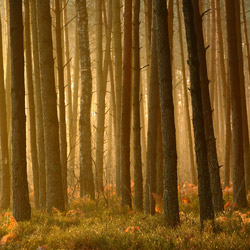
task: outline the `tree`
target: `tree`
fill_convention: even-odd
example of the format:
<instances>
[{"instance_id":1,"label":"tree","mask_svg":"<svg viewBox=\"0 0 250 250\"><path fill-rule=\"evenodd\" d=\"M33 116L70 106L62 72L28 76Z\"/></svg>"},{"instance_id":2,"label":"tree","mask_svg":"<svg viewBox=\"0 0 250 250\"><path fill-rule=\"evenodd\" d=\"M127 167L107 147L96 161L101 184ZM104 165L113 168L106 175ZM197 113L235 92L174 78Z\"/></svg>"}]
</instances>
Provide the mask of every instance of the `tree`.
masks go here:
<instances>
[{"instance_id":1,"label":"tree","mask_svg":"<svg viewBox=\"0 0 250 250\"><path fill-rule=\"evenodd\" d=\"M195 146L196 156L198 171L198 188L199 198L200 214L201 228L203 228L203 220L214 220L214 213L212 201L212 197L210 183L210 178L208 164L207 147L206 142L204 122L203 107L201 91L200 76L199 62L197 44L197 37L195 29L193 9L192 0L183 0L183 10L185 23L186 35L188 51L188 62L190 70L191 91L193 114L193 122L195 142Z\"/></svg>"},{"instance_id":2,"label":"tree","mask_svg":"<svg viewBox=\"0 0 250 250\"><path fill-rule=\"evenodd\" d=\"M22 1L16 1L12 0L9 2L10 20L10 34L11 56L11 75L12 83L11 87L12 91L11 95L12 113L12 182L13 204L13 215L17 221L29 220L31 216L31 209L29 199L27 176L26 147L26 133L25 102L24 73L23 27L22 18Z\"/></svg>"},{"instance_id":3,"label":"tree","mask_svg":"<svg viewBox=\"0 0 250 250\"><path fill-rule=\"evenodd\" d=\"M139 35L139 31L140 23L139 25L140 4L140 0L135 0L134 5L133 29L133 87L133 135L134 157L134 175L135 207L138 211L143 209L143 188L142 171L141 148L141 144L140 129L141 131L140 122L140 97L139 93L140 85L140 48Z\"/></svg>"},{"instance_id":4,"label":"tree","mask_svg":"<svg viewBox=\"0 0 250 250\"><path fill-rule=\"evenodd\" d=\"M172 89L172 78L171 59L168 29L168 11L166 5L166 1L162 0L155 0L154 4L156 19L157 35L158 57L159 82L160 84L160 105L161 109L162 131L163 148L164 166L164 209L165 223L170 226L175 226L180 222L179 215L178 195L177 182L177 161L175 129L174 112Z\"/></svg>"},{"instance_id":5,"label":"tree","mask_svg":"<svg viewBox=\"0 0 250 250\"><path fill-rule=\"evenodd\" d=\"M117 1L112 1L112 12L113 16L112 17L113 39L114 53L115 75L115 79L116 113L116 138L115 142L116 146L116 195L118 196L120 195L121 187L121 179L120 181L121 176L120 172L121 164L121 107L122 73L122 53L121 36L121 32L120 9L120 0L115 0Z\"/></svg>"},{"instance_id":6,"label":"tree","mask_svg":"<svg viewBox=\"0 0 250 250\"><path fill-rule=\"evenodd\" d=\"M88 17L86 5L86 0L76 0L77 23L78 27L79 46L80 54L81 78L81 93L80 116L79 126L80 134L80 193L81 197L84 195L89 195L93 200L95 197L94 182L92 168L91 145L91 122L90 118L91 112L92 88L92 79L91 70L90 55L89 46L88 23Z\"/></svg>"},{"instance_id":7,"label":"tree","mask_svg":"<svg viewBox=\"0 0 250 250\"><path fill-rule=\"evenodd\" d=\"M214 134L211 105L209 93L209 83L207 71L206 56L206 50L204 46L203 32L202 27L202 17L200 13L199 5L197 1L192 0L193 6L194 18L195 28L197 36L197 46L200 71L200 78L202 101L202 105L204 117L204 124L208 156L207 154L209 173L210 171L211 190L212 194L213 204L215 211L224 211L224 205L221 185L220 178L219 167L216 148L216 143Z\"/></svg>"},{"instance_id":8,"label":"tree","mask_svg":"<svg viewBox=\"0 0 250 250\"><path fill-rule=\"evenodd\" d=\"M60 159L59 136L59 128L57 114L57 101L55 88L54 67L52 37L51 25L50 6L50 0L37 0L38 22L38 30L40 58L41 81L42 97L43 108L44 128L46 161L47 179L47 210L50 214L52 207L54 207L64 212L65 207L62 183L62 176Z\"/></svg>"},{"instance_id":9,"label":"tree","mask_svg":"<svg viewBox=\"0 0 250 250\"><path fill-rule=\"evenodd\" d=\"M0 130L1 156L2 176L2 180L0 192L1 192L1 201L0 205L1 209L5 209L9 208L10 204L10 192L11 194L10 185L10 168L8 142L7 120L6 107L6 101L4 83L4 77L3 60L2 39L2 28L1 17L0 20Z\"/></svg>"},{"instance_id":10,"label":"tree","mask_svg":"<svg viewBox=\"0 0 250 250\"><path fill-rule=\"evenodd\" d=\"M131 104L131 55L132 33L132 0L125 0L124 5L125 3L124 10L124 31L123 44L124 42L123 51L123 67L122 90L122 104L121 127L121 190L122 206L126 206L132 207L131 198L130 172L130 138Z\"/></svg>"},{"instance_id":11,"label":"tree","mask_svg":"<svg viewBox=\"0 0 250 250\"><path fill-rule=\"evenodd\" d=\"M65 93L64 80L64 70L62 50L62 43L61 20L61 1L59 0L55 0L55 4L56 26L56 44L57 66L58 81L59 95L59 131L60 151L60 155L61 167L62 177L63 191L65 203L66 205L68 200L67 195L67 141L66 134L65 101L65 96L64 91Z\"/></svg>"},{"instance_id":12,"label":"tree","mask_svg":"<svg viewBox=\"0 0 250 250\"><path fill-rule=\"evenodd\" d=\"M237 44L238 40L237 36L236 19L236 13L235 9L236 7L236 0L229 1L225 1L226 11L226 25L227 29L228 51L229 80L230 86L231 95L232 115L232 133L233 155L233 169L234 173L233 188L233 195L234 201L241 207L246 207L247 205L245 182L244 160L243 141L242 111L241 102L241 92L240 88L238 84L240 81L240 76L239 67L235 67L235 62L237 66L239 62L239 53Z\"/></svg>"}]
</instances>

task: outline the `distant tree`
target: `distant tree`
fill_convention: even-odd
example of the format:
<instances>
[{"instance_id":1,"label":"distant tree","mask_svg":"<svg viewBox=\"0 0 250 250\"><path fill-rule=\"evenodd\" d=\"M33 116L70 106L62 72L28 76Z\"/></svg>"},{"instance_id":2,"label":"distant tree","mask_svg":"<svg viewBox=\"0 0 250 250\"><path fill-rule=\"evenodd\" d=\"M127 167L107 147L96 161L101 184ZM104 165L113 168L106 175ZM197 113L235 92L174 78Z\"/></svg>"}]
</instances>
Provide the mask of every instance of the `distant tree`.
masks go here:
<instances>
[{"instance_id":1,"label":"distant tree","mask_svg":"<svg viewBox=\"0 0 250 250\"><path fill-rule=\"evenodd\" d=\"M121 190L122 206L126 206L132 207L131 196L130 173L130 135L131 113L131 56L132 52L131 48L132 42L132 0L125 0L124 5L124 31L123 44L124 42L123 51L123 67L122 90L122 105L121 128Z\"/></svg>"},{"instance_id":2,"label":"distant tree","mask_svg":"<svg viewBox=\"0 0 250 250\"><path fill-rule=\"evenodd\" d=\"M26 134L25 101L24 74L24 59L23 36L22 6L22 1L9 0L10 22L10 34L11 56L11 78L12 84L11 88L12 120L12 180L13 206L13 215L17 221L29 220L31 216L31 209L29 201L27 174L26 149Z\"/></svg>"},{"instance_id":3,"label":"distant tree","mask_svg":"<svg viewBox=\"0 0 250 250\"><path fill-rule=\"evenodd\" d=\"M81 96L79 129L80 131L80 193L81 197L84 195L89 195L93 199L95 198L95 194L94 181L92 167L91 144L91 111L92 89L92 82L91 67L89 45L88 19L88 15L86 5L86 0L76 0L75 4L76 4L77 21L78 29L79 44L80 56L81 78Z\"/></svg>"},{"instance_id":4,"label":"distant tree","mask_svg":"<svg viewBox=\"0 0 250 250\"><path fill-rule=\"evenodd\" d=\"M156 18L158 58L158 63L160 90L160 103L161 111L162 131L163 149L164 167L164 212L166 226L167 225L172 227L177 225L180 221L179 216L178 193L177 184L177 164L176 141L174 111L172 88L172 78L171 59L169 39L168 28L168 12L165 0L154 0L154 6Z\"/></svg>"},{"instance_id":5,"label":"distant tree","mask_svg":"<svg viewBox=\"0 0 250 250\"><path fill-rule=\"evenodd\" d=\"M233 156L233 168L234 172L233 187L233 195L234 201L241 207L246 207L247 205L245 182L244 158L243 143L243 128L242 121L241 90L239 85L240 81L240 76L239 67L234 66L239 64L239 53L237 44L238 42L236 22L236 0L229 1L225 1L226 11L227 40L228 42L228 57L229 75L229 79L231 94L232 118L232 134Z\"/></svg>"},{"instance_id":6,"label":"distant tree","mask_svg":"<svg viewBox=\"0 0 250 250\"><path fill-rule=\"evenodd\" d=\"M191 91L193 114L193 125L194 129L195 145L196 157L198 169L198 186L199 198L200 214L201 228L203 228L203 220L214 220L214 213L212 201L212 196L211 191L209 170L208 165L208 160L206 140L204 122L203 107L201 90L200 77L199 61L197 45L197 37L195 29L194 16L193 9L192 0L183 0L183 9L185 24L187 42L188 52L188 62L190 70Z\"/></svg>"},{"instance_id":7,"label":"distant tree","mask_svg":"<svg viewBox=\"0 0 250 250\"><path fill-rule=\"evenodd\" d=\"M53 207L54 207L64 212L65 207L62 183L62 176L60 158L59 135L59 127L57 113L57 100L55 86L53 53L52 36L51 26L50 5L50 0L38 0L37 2L38 20L39 42L40 60L41 82L44 124L45 146L46 159L47 181L47 211L50 213Z\"/></svg>"},{"instance_id":8,"label":"distant tree","mask_svg":"<svg viewBox=\"0 0 250 250\"><path fill-rule=\"evenodd\" d=\"M10 186L10 167L8 143L7 119L6 108L6 102L4 82L3 56L2 41L2 28L1 17L0 20L0 130L1 156L2 176L2 180L0 190L1 197L0 204L1 209L5 209L9 208L10 204L10 197L11 193Z\"/></svg>"}]
</instances>

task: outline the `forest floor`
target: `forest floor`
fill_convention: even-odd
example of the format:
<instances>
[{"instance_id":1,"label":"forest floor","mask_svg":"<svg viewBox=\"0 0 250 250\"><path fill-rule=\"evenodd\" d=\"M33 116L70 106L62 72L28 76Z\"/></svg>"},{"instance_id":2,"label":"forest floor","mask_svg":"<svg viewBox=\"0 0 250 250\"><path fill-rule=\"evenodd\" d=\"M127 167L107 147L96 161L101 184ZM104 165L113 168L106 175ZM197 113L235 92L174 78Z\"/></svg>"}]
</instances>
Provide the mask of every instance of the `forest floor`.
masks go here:
<instances>
[{"instance_id":1,"label":"forest floor","mask_svg":"<svg viewBox=\"0 0 250 250\"><path fill-rule=\"evenodd\" d=\"M96 201L92 201L88 199L79 199L70 201L70 208L66 213L62 213L54 209L52 216L33 210L31 221L17 223L12 215L11 211L4 212L0 216L0 249L26 249L30 250L55 249L66 249L70 250L79 249L159 249L235 249L250 249L250 210L238 210L231 201L232 197L232 192L231 188L224 189L225 208L225 212L216 215L214 230L209 222L202 233L200 232L198 199L197 196L197 187L190 185L186 185L179 190L180 196L180 213L181 223L177 228L171 229L164 226L162 207L159 203L157 207L157 212L155 216L150 216L127 209L121 209L119 201L109 191L105 197Z\"/></svg>"}]
</instances>

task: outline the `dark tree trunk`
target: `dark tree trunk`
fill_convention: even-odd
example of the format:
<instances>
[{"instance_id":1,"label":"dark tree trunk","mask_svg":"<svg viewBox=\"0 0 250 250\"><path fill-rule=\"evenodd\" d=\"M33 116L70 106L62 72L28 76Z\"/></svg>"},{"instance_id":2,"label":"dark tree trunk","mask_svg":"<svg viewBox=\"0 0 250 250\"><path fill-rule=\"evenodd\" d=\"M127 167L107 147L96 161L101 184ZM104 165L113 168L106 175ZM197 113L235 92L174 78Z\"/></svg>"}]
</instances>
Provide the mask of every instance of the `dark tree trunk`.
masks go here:
<instances>
[{"instance_id":1,"label":"dark tree trunk","mask_svg":"<svg viewBox=\"0 0 250 250\"><path fill-rule=\"evenodd\" d=\"M151 51L150 61L151 59L150 66L151 64L150 71L151 69L150 76L149 88L148 95L149 93L148 102L148 122L147 145L147 151L146 172L146 188L145 205L145 209L146 213L155 214L155 199L152 193L156 193L156 164L157 150L156 152L157 144L157 130L159 103L159 92L158 69L157 44L155 17L153 20L152 32Z\"/></svg>"},{"instance_id":2,"label":"dark tree trunk","mask_svg":"<svg viewBox=\"0 0 250 250\"><path fill-rule=\"evenodd\" d=\"M208 164L207 147L206 142L204 122L203 107L201 90L200 77L199 62L197 46L197 38L195 30L194 17L193 11L192 0L183 0L183 9L185 22L186 34L188 49L189 60L188 62L190 70L191 90L192 103L193 113L193 125L194 129L195 145L196 157L198 169L198 187L200 210L200 214L201 228L203 228L203 220L214 220L214 215L210 182L210 178Z\"/></svg>"},{"instance_id":3,"label":"dark tree trunk","mask_svg":"<svg viewBox=\"0 0 250 250\"><path fill-rule=\"evenodd\" d=\"M26 147L26 129L25 106L24 70L24 61L23 38L22 6L22 1L18 1L10 0L9 4L10 18L10 34L11 56L11 78L12 82L11 89L12 119L12 182L13 204L13 215L17 221L29 220L31 216L31 209L29 201L29 197L27 177Z\"/></svg>"},{"instance_id":4,"label":"dark tree trunk","mask_svg":"<svg viewBox=\"0 0 250 250\"><path fill-rule=\"evenodd\" d=\"M197 43L198 55L200 70L200 81L201 87L202 103L204 119L204 123L205 131L207 146L207 151L208 165L210 174L211 188L214 210L217 211L223 211L224 207L221 184L220 179L219 167L216 148L216 143L214 134L211 105L210 101L209 90L209 83L207 71L206 56L206 51L204 46L204 42L202 26L202 17L199 11L199 4L197 0L192 0L194 12L194 20L197 37Z\"/></svg>"},{"instance_id":5,"label":"dark tree trunk","mask_svg":"<svg viewBox=\"0 0 250 250\"><path fill-rule=\"evenodd\" d=\"M133 91L133 135L134 157L134 185L135 199L134 203L137 210L143 210L143 190L142 169L141 149L141 145L140 130L141 130L140 123L140 65L140 51L139 30L140 24L139 20L140 10L140 0L135 0L134 5L133 33Z\"/></svg>"},{"instance_id":6,"label":"dark tree trunk","mask_svg":"<svg viewBox=\"0 0 250 250\"><path fill-rule=\"evenodd\" d=\"M92 167L91 144L91 111L92 89L92 82L91 67L89 46L88 17L86 5L86 0L76 0L76 7L78 27L79 45L80 55L81 77L81 93L80 116L79 126L80 134L80 193L81 197L84 195L89 195L93 199L95 198L95 194L94 181Z\"/></svg>"},{"instance_id":7,"label":"dark tree trunk","mask_svg":"<svg viewBox=\"0 0 250 250\"><path fill-rule=\"evenodd\" d=\"M175 129L174 112L172 89L172 78L171 59L168 29L168 12L165 0L155 0L154 5L156 16L158 58L159 79L160 85L160 103L161 109L162 131L164 166L164 213L166 226L175 226L180 222L179 215L178 195L177 182L177 164L176 141Z\"/></svg>"},{"instance_id":8,"label":"dark tree trunk","mask_svg":"<svg viewBox=\"0 0 250 250\"><path fill-rule=\"evenodd\" d=\"M50 0L38 0L37 3L38 16L39 40L40 62L41 78L42 100L43 106L44 128L46 161L47 179L47 211L50 213L54 207L64 212L65 207L62 183L62 176L60 160L59 137L59 127L57 113L57 100L55 88L54 67L53 53L52 36L51 26L50 5Z\"/></svg>"},{"instance_id":9,"label":"dark tree trunk","mask_svg":"<svg viewBox=\"0 0 250 250\"><path fill-rule=\"evenodd\" d=\"M124 35L123 42L124 40L123 68L122 91L122 105L121 128L121 186L122 206L126 206L132 207L131 198L130 172L130 141L131 107L131 55L132 49L131 51L132 39L132 0L125 0L124 15Z\"/></svg>"},{"instance_id":10,"label":"dark tree trunk","mask_svg":"<svg viewBox=\"0 0 250 250\"><path fill-rule=\"evenodd\" d=\"M247 205L246 193L245 182L244 160L243 141L243 132L242 117L241 96L241 92L239 84L240 82L240 76L239 67L234 66L239 64L239 58L237 42L238 42L237 34L236 21L236 10L235 12L236 4L236 0L226 1L225 0L226 10L227 32L228 46L229 79L231 95L232 113L232 133L233 155L233 168L234 172L233 189L234 202L235 202L241 207L246 207Z\"/></svg>"}]
</instances>

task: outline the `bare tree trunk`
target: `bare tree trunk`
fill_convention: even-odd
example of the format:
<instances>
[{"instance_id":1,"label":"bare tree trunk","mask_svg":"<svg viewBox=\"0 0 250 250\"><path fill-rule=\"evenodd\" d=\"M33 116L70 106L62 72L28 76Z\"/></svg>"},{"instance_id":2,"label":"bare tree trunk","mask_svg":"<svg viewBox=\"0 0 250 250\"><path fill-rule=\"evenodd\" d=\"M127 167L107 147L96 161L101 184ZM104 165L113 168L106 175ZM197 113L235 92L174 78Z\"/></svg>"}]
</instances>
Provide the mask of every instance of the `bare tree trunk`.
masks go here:
<instances>
[{"instance_id":1,"label":"bare tree trunk","mask_svg":"<svg viewBox=\"0 0 250 250\"><path fill-rule=\"evenodd\" d=\"M78 24L79 46L80 53L81 75L81 93L80 116L79 126L80 134L80 193L81 197L84 195L89 195L93 200L95 197L94 181L92 167L91 144L91 111L92 89L92 82L91 67L89 45L88 18L87 10L86 5L86 0L76 0L76 8Z\"/></svg>"},{"instance_id":2,"label":"bare tree trunk","mask_svg":"<svg viewBox=\"0 0 250 250\"><path fill-rule=\"evenodd\" d=\"M33 175L34 200L35 208L39 210L39 168L37 151L36 136L36 126L35 113L34 92L33 88L32 69L31 44L30 31L30 7L29 2L30 1L26 0L24 1L25 9L25 44L26 74L28 94L29 111L30 133L31 158Z\"/></svg>"},{"instance_id":3,"label":"bare tree trunk","mask_svg":"<svg viewBox=\"0 0 250 250\"><path fill-rule=\"evenodd\" d=\"M29 201L29 197L27 175L26 148L26 133L25 102L24 73L23 27L22 16L22 1L16 1L12 0L9 2L10 20L10 31L11 59L11 70L12 84L11 88L12 120L12 173L13 211L13 215L17 221L29 220L31 216L31 209Z\"/></svg>"},{"instance_id":4,"label":"bare tree trunk","mask_svg":"<svg viewBox=\"0 0 250 250\"><path fill-rule=\"evenodd\" d=\"M50 214L53 206L58 209L64 211L65 207L62 180L62 176L60 159L59 138L59 130L57 114L57 100L55 88L54 67L53 55L52 34L51 27L50 4L50 0L38 0L37 3L39 36L40 65L41 75L42 97L43 108L45 144L47 179L47 210Z\"/></svg>"}]
</instances>

